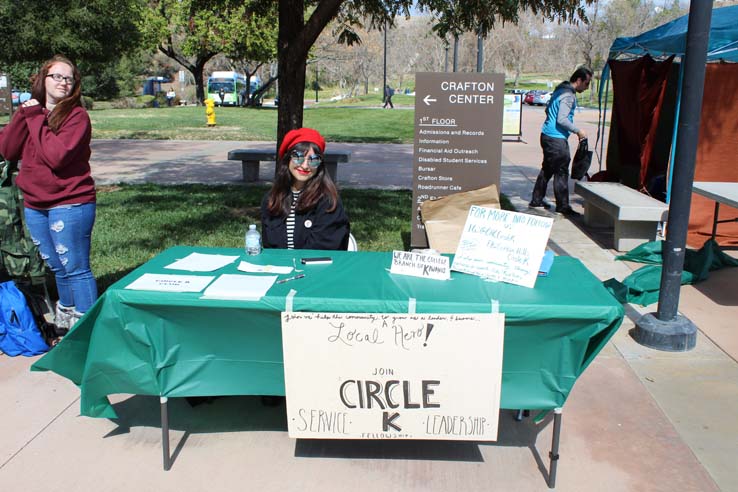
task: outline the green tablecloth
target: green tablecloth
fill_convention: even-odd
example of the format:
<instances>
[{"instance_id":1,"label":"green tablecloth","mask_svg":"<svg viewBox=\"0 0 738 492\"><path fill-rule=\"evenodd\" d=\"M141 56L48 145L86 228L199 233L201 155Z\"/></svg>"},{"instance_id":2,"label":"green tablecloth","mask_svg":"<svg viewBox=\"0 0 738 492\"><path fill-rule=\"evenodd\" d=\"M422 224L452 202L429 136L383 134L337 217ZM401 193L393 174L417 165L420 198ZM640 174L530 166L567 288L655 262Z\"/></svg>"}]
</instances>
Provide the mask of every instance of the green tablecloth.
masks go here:
<instances>
[{"instance_id":1,"label":"green tablecloth","mask_svg":"<svg viewBox=\"0 0 738 492\"><path fill-rule=\"evenodd\" d=\"M175 247L165 251L109 288L82 320L53 350L34 364L33 370L51 370L71 380L81 388L81 414L96 417L116 417L106 396L121 393L174 397L220 395L284 395L280 312L285 310L286 294L294 288L297 292L293 300L293 311L408 313L409 298L415 298L417 313L489 313L495 299L506 316L501 401L501 408L552 409L563 405L577 378L622 323L624 309L578 259L557 256L548 277L539 277L534 289L501 283L488 282L474 276L453 272L449 282L389 274L392 253L358 252L330 252L333 264L304 267L306 278L274 285L260 301L200 300L200 293L171 293L125 290L126 286L145 273L185 273L162 268L192 252L243 255L242 250L210 248ZM325 251L268 250L247 260L255 263L292 266L294 258L326 255ZM216 272L201 275L236 273L237 261Z\"/></svg>"}]
</instances>

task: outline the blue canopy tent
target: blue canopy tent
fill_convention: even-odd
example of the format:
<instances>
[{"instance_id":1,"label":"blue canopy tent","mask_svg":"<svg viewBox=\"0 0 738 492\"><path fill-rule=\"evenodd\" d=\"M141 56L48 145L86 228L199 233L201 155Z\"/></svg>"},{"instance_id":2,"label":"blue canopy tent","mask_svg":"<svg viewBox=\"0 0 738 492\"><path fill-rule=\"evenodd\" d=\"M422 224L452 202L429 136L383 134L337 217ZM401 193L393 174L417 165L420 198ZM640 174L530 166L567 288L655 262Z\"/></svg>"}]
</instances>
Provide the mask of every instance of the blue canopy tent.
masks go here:
<instances>
[{"instance_id":1,"label":"blue canopy tent","mask_svg":"<svg viewBox=\"0 0 738 492\"><path fill-rule=\"evenodd\" d=\"M671 172L677 133L677 125L682 88L683 63L681 63L685 53L688 24L688 14L637 36L617 38L611 46L608 62L602 72L600 88L600 103L607 100L612 67L622 67L631 61L638 62L648 61L648 67L641 69L644 73L662 62L666 69L661 69L663 77L657 82L663 85L649 96L658 105L646 109L640 115L641 119L634 122L618 121L613 126L626 126L624 132L632 131L632 125L641 125L641 131L650 131L645 127L651 124L650 133L655 132L663 102L668 99L665 118L673 116L673 121L660 122L663 128L664 123L670 124L671 137L663 153L668 152L669 156L664 156L668 163L666 178L666 202L669 203L671 188ZM726 67L726 63L738 63L738 5L713 10L707 55L708 67L708 77L705 84L705 100L716 95L715 74L720 69L722 78L738 75L738 65ZM632 90L627 105L639 104L645 89L651 90L650 84L656 84L650 78L655 78L652 73L641 75L640 86ZM665 96L668 74L672 64L676 77L674 95ZM729 98L722 103L738 113L738 99ZM651 152L652 148L644 146L653 144L653 135L649 135L650 142L641 142L643 152ZM701 141L704 135L715 140L715 128L710 128L711 135L705 135L701 128ZM714 109L703 107L703 125L705 125L705 111L712 116ZM638 188L646 189L643 171ZM642 166L648 166L650 155L642 159ZM602 119L603 128L607 109L605 104ZM728 175L726 179L706 179L733 181ZM711 72L713 82L708 86ZM730 128L732 134L737 128ZM611 139L613 130L611 126Z\"/></svg>"},{"instance_id":2,"label":"blue canopy tent","mask_svg":"<svg viewBox=\"0 0 738 492\"><path fill-rule=\"evenodd\" d=\"M686 15L637 36L617 38L610 47L610 59L623 57L628 55L641 56L648 54L655 58L675 55L683 58L686 47L686 36L688 24L688 15ZM707 56L707 62L720 60L732 62L738 62L738 6L731 6L713 10Z\"/></svg>"}]
</instances>

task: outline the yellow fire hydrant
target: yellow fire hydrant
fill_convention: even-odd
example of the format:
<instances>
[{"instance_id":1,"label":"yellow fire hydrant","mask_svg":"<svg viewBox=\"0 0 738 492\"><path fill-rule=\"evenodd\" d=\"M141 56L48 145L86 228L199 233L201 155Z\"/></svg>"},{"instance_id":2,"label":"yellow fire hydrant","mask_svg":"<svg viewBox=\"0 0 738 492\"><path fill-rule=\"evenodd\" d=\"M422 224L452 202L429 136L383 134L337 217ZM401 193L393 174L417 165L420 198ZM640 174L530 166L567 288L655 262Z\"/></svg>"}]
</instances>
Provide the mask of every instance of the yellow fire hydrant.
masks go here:
<instances>
[{"instance_id":1,"label":"yellow fire hydrant","mask_svg":"<svg viewBox=\"0 0 738 492\"><path fill-rule=\"evenodd\" d=\"M208 98L205 101L206 108L207 126L212 127L216 126L216 119L214 107L215 103L213 99Z\"/></svg>"}]
</instances>

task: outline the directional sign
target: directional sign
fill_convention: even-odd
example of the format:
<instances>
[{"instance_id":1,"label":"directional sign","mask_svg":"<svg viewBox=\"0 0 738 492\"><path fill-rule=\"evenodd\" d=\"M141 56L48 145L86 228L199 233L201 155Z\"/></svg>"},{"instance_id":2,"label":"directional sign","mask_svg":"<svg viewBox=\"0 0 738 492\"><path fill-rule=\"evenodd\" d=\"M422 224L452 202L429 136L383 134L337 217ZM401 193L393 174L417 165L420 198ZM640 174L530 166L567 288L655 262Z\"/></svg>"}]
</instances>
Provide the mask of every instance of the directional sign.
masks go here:
<instances>
[{"instance_id":1,"label":"directional sign","mask_svg":"<svg viewBox=\"0 0 738 492\"><path fill-rule=\"evenodd\" d=\"M428 246L425 230L420 217L420 204L425 200L438 198L459 192L473 190L495 184L499 187L501 167L502 122L504 103L504 74L454 73L416 73L416 84L413 201L414 207L411 243L413 247L424 248ZM466 216L458 218L462 222L466 220Z\"/></svg>"}]
</instances>

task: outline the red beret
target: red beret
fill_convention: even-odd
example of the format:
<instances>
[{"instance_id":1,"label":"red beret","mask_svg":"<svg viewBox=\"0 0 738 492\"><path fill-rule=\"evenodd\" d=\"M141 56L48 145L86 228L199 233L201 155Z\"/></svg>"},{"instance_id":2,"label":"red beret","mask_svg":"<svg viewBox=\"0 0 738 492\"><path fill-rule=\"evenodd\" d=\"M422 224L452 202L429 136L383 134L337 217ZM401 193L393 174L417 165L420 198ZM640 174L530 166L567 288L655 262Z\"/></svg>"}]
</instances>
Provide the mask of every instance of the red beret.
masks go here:
<instances>
[{"instance_id":1,"label":"red beret","mask_svg":"<svg viewBox=\"0 0 738 492\"><path fill-rule=\"evenodd\" d=\"M325 141L318 131L309 128L292 129L285 135L279 148L278 157L280 160L288 150L297 144L303 142L309 142L317 145L320 149L321 153L323 153L325 149Z\"/></svg>"}]
</instances>

